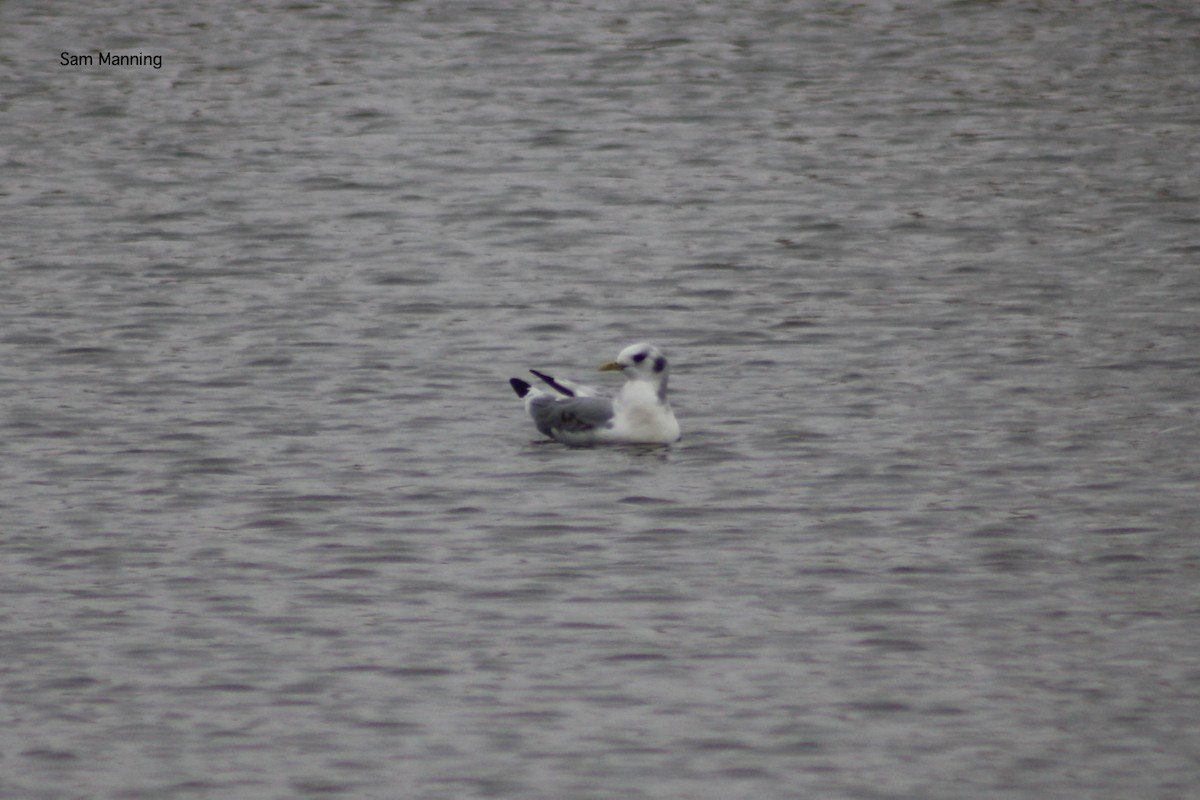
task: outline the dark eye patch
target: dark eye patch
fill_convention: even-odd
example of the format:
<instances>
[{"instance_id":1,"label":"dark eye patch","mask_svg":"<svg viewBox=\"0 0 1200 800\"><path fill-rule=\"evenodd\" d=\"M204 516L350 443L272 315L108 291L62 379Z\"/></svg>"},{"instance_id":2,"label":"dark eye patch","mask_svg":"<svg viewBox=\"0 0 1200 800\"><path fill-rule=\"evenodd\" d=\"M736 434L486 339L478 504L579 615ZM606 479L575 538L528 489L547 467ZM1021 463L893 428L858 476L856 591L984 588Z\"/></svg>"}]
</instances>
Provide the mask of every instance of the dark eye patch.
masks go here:
<instances>
[{"instance_id":1,"label":"dark eye patch","mask_svg":"<svg viewBox=\"0 0 1200 800\"><path fill-rule=\"evenodd\" d=\"M636 363L641 363L646 357L646 353L639 353L634 356L632 360Z\"/></svg>"}]
</instances>

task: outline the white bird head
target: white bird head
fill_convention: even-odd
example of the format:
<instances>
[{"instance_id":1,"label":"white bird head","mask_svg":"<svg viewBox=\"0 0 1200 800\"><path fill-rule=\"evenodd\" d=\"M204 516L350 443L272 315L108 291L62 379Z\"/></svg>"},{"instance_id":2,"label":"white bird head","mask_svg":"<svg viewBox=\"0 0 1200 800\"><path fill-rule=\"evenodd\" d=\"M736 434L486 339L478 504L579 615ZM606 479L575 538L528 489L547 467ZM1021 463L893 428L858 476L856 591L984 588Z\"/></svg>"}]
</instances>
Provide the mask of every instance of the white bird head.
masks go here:
<instances>
[{"instance_id":1,"label":"white bird head","mask_svg":"<svg viewBox=\"0 0 1200 800\"><path fill-rule=\"evenodd\" d=\"M608 362L600 367L601 371L623 370L628 380L647 380L661 385L664 394L669 368L668 362L663 352L656 346L646 343L637 343L624 348L614 361Z\"/></svg>"}]
</instances>

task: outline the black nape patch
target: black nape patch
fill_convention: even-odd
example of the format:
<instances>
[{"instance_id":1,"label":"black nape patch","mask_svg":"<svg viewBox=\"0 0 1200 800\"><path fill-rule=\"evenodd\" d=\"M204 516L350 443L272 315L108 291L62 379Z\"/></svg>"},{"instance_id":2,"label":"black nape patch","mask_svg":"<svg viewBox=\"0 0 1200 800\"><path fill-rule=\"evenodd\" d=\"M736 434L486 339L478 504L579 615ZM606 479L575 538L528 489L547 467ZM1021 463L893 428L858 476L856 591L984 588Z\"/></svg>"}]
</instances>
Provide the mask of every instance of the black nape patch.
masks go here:
<instances>
[{"instance_id":1,"label":"black nape patch","mask_svg":"<svg viewBox=\"0 0 1200 800\"><path fill-rule=\"evenodd\" d=\"M655 373L661 373L664 369L666 365L666 360L663 356L658 356L655 360L653 369Z\"/></svg>"},{"instance_id":2,"label":"black nape patch","mask_svg":"<svg viewBox=\"0 0 1200 800\"><path fill-rule=\"evenodd\" d=\"M524 398L530 389L530 384L520 379L514 378L510 378L510 384L519 398Z\"/></svg>"},{"instance_id":3,"label":"black nape patch","mask_svg":"<svg viewBox=\"0 0 1200 800\"><path fill-rule=\"evenodd\" d=\"M575 397L575 392L557 382L553 377L532 369L531 368L530 372L545 382L557 391L569 397Z\"/></svg>"}]
</instances>

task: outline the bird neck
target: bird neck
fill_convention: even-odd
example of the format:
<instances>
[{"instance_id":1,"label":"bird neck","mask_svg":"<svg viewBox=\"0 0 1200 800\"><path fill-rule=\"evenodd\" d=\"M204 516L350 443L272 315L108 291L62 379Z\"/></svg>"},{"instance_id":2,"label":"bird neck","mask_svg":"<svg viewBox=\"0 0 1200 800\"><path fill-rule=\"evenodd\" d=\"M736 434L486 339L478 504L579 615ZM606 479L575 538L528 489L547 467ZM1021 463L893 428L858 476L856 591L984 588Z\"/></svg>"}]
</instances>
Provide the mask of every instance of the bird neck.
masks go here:
<instances>
[{"instance_id":1,"label":"bird neck","mask_svg":"<svg viewBox=\"0 0 1200 800\"><path fill-rule=\"evenodd\" d=\"M627 381L620 394L620 399L627 403L651 403L656 401L664 406L667 402L667 375L661 375L652 377L632 379Z\"/></svg>"}]
</instances>

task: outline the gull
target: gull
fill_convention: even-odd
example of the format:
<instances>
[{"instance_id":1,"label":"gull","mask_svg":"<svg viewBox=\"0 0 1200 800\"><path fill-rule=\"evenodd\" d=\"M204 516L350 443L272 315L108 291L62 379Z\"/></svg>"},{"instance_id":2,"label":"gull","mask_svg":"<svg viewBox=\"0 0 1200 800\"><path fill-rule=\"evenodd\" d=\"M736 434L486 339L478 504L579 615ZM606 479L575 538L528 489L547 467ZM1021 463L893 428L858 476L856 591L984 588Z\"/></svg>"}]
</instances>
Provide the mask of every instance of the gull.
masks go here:
<instances>
[{"instance_id":1,"label":"gull","mask_svg":"<svg viewBox=\"0 0 1200 800\"><path fill-rule=\"evenodd\" d=\"M668 444L680 438L680 429L667 398L669 364L663 352L651 343L637 343L624 348L615 359L602 365L600 371L623 371L627 380L618 394L611 399L600 396L597 390L568 379L554 377L535 370L529 370L549 387L538 387L518 378L509 379L511 385L540 432L556 440L571 445L614 444Z\"/></svg>"}]
</instances>

